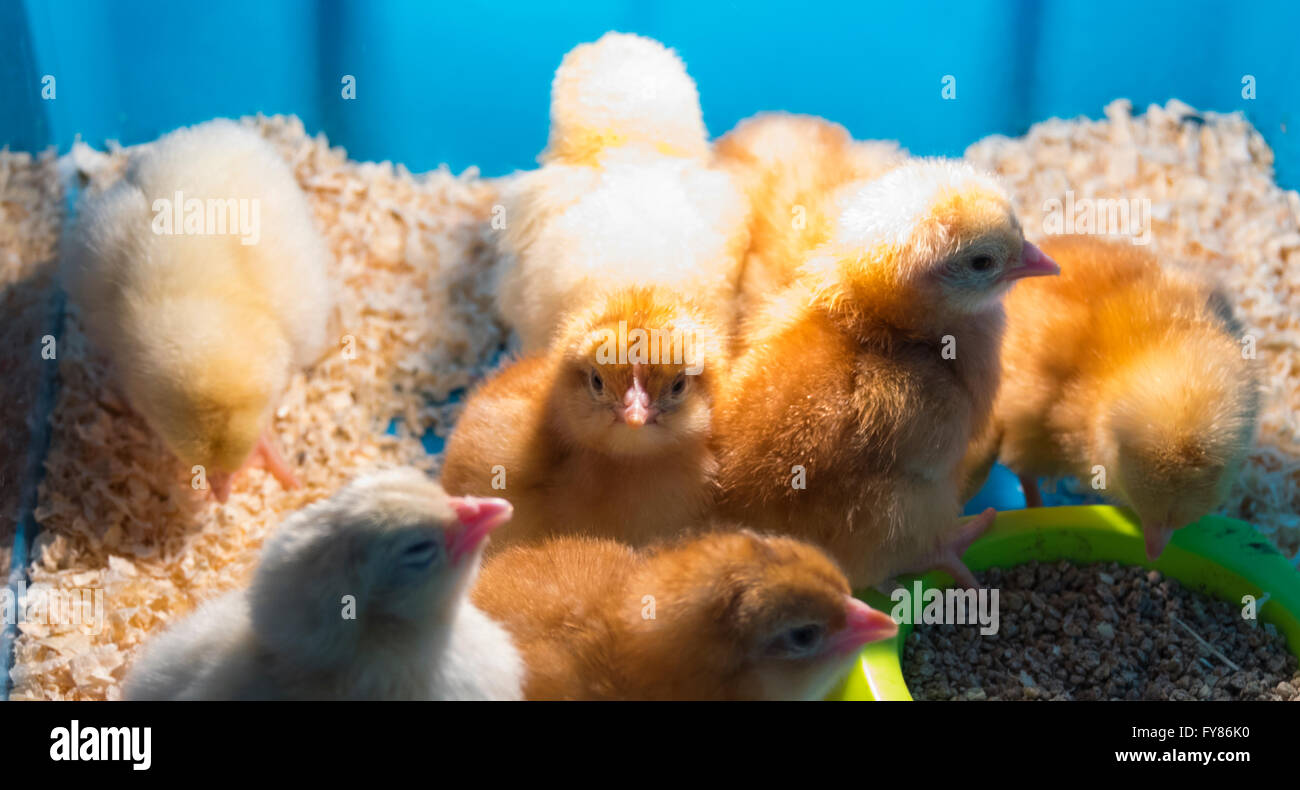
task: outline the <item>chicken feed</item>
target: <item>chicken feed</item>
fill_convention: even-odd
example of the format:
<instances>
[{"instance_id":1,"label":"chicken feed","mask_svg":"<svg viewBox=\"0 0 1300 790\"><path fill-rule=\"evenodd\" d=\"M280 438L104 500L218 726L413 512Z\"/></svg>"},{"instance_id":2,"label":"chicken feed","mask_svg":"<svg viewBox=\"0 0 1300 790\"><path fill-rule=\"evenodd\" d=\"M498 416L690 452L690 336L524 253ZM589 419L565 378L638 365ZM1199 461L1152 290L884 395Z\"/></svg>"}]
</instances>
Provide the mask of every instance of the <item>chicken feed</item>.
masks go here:
<instances>
[{"instance_id":1,"label":"chicken feed","mask_svg":"<svg viewBox=\"0 0 1300 790\"><path fill-rule=\"evenodd\" d=\"M987 636L967 625L918 626L905 641L903 672L914 698L929 700L1240 700L1281 701L1300 700L1300 669L1275 626L1242 619L1239 605L1194 592L1154 571L1112 563L1079 567L1064 562L1032 563L1009 569L991 569L978 575L983 585L1000 590L998 632Z\"/></svg>"}]
</instances>

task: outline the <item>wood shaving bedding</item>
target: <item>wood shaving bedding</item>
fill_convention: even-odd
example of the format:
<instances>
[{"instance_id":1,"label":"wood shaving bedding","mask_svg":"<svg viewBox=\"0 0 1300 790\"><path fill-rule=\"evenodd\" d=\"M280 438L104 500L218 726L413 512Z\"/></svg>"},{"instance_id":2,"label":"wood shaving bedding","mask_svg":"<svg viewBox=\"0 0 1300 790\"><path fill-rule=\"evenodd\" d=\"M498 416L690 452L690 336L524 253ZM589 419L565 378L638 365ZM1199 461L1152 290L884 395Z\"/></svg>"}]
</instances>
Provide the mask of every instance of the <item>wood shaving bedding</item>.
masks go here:
<instances>
[{"instance_id":1,"label":"wood shaving bedding","mask_svg":"<svg viewBox=\"0 0 1300 790\"><path fill-rule=\"evenodd\" d=\"M63 212L63 196L52 151L38 156L0 149L0 403L4 404L0 412L0 580L8 577L22 485L28 469L34 422L45 415L36 414L39 388L32 384L42 379L43 365L55 363L41 357L42 340L52 325L53 270Z\"/></svg>"},{"instance_id":2,"label":"wood shaving bedding","mask_svg":"<svg viewBox=\"0 0 1300 790\"><path fill-rule=\"evenodd\" d=\"M75 315L69 316L60 353L62 383L38 514L43 531L33 551L31 578L36 586L104 589L106 622L98 635L76 627L23 625L13 672L13 699L116 699L131 655L146 637L200 602L246 582L262 540L286 513L329 494L366 467L407 463L431 469L434 464L415 437L429 427L444 436L459 407L442 403L448 394L473 382L504 338L491 313L491 263L483 225L495 196L495 186L469 171L457 179L444 170L415 179L401 167L350 162L321 137L308 138L296 118L258 118L245 120L278 145L307 193L337 257L342 334L355 338L356 359L334 355L307 373L296 376L274 423L287 456L297 461L304 488L287 493L260 470L250 472L224 509L187 491L188 475L113 390L109 371L81 334ZM1257 524L1291 554L1300 540L1300 278L1300 200L1273 185L1271 151L1242 117L1205 114L1200 124L1181 120L1193 111L1176 101L1136 119L1125 101L1107 107L1108 121L1047 121L1020 140L991 137L972 146L966 155L1007 179L1030 235L1040 235L1043 202L1072 188L1078 197L1151 197L1156 249L1200 264L1225 280L1246 326L1259 337L1259 358L1270 376L1259 444L1226 512ZM69 156L97 189L118 178L125 157L118 149L99 154L81 145ZM394 416L403 421L398 437L382 433Z\"/></svg>"},{"instance_id":3,"label":"wood shaving bedding","mask_svg":"<svg viewBox=\"0 0 1300 790\"><path fill-rule=\"evenodd\" d=\"M1241 114L1199 113L1177 99L1134 117L1130 101L1118 100L1105 107L1106 120L1049 120L1035 125L1024 138L989 137L969 147L966 158L999 174L1011 189L1017 211L1030 237L1044 236L1045 201L1064 201L1070 189L1076 199L1149 199L1151 208L1150 249L1215 276L1231 299L1247 334L1253 336L1264 394L1258 441L1223 511L1227 515L1253 523L1290 557L1300 560L1300 194L1277 187L1273 175L1273 154L1263 138Z\"/></svg>"},{"instance_id":4,"label":"wood shaving bedding","mask_svg":"<svg viewBox=\"0 0 1300 790\"><path fill-rule=\"evenodd\" d=\"M497 189L471 170L457 178L444 169L416 178L397 165L350 162L321 137L309 138L296 118L258 118L243 121L274 143L294 169L336 257L333 275L339 284L339 342L334 352L308 372L296 374L275 416L273 428L304 487L287 492L259 468L248 472L224 508L190 488L190 476L116 392L108 365L85 339L75 314L69 312L60 349L61 388L52 417L52 440L36 516L42 529L33 548L30 589L103 589L103 627L24 623L17 643L11 699L116 699L132 653L152 633L204 600L247 582L263 538L286 514L333 492L358 473L376 467L409 464L432 470L437 461L425 452L418 438L428 429L445 436L451 414L436 402L473 381L504 340L491 312L489 257L484 254L482 231ZM101 154L79 145L72 158L92 189L101 189L119 178L126 155L120 149ZM395 437L384 433L393 418L400 420Z\"/></svg>"}]
</instances>

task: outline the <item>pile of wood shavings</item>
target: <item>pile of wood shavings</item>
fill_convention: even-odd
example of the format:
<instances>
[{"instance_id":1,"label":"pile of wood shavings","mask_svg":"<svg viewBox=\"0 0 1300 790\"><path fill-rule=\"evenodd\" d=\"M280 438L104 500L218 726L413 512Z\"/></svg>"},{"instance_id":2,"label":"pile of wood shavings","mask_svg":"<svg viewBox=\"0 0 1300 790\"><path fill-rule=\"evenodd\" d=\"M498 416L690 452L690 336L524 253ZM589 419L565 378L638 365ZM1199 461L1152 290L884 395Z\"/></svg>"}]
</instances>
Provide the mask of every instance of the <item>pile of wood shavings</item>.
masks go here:
<instances>
[{"instance_id":1,"label":"pile of wood shavings","mask_svg":"<svg viewBox=\"0 0 1300 790\"><path fill-rule=\"evenodd\" d=\"M341 333L355 339L356 359L334 357L294 380L274 426L306 487L288 493L258 470L250 473L224 509L186 492L189 478L115 392L107 365L89 347L71 315L60 346L61 391L38 516L44 530L35 549L31 577L39 586L104 588L107 620L100 634L26 624L17 647L13 699L116 698L129 657L148 635L209 597L246 582L263 538L287 512L331 493L361 469L399 463L433 465L413 436L430 427L445 435L457 407L441 405L448 393L472 382L503 338L491 314L489 257L482 227L495 197L495 186L468 173L457 178L444 171L415 179L400 167L349 162L320 138L310 140L295 119L259 118L248 122L277 144L296 170L336 253L341 296ZM1153 204L1155 249L1204 266L1225 281L1246 327L1259 338L1259 356L1269 382L1259 444L1226 512L1260 525L1281 548L1294 554L1300 545L1300 218L1300 199L1272 183L1272 151L1241 116L1198 115L1177 101L1135 119L1126 101L1107 107L1108 121L1047 121L1019 140L992 137L971 147L968 158L1000 173L1010 186L1030 236L1041 236L1042 202L1072 189L1081 197L1149 197ZM102 154L80 146L70 157L95 190L117 179L125 158L118 149ZM389 418L401 417L404 428L397 438L382 435ZM40 211L57 225L58 205Z\"/></svg>"},{"instance_id":2,"label":"pile of wood shavings","mask_svg":"<svg viewBox=\"0 0 1300 790\"><path fill-rule=\"evenodd\" d=\"M340 302L338 351L306 373L295 375L272 427L304 487L287 492L259 468L248 472L224 508L189 488L189 472L174 460L115 390L110 368L83 336L75 314L69 314L59 351L61 388L52 418L52 438L36 516L42 530L33 549L31 587L103 589L105 621L101 628L23 623L16 649L12 699L115 699L133 651L151 634L204 600L246 583L264 536L289 512L334 492L358 472L406 463L432 470L434 463L416 438L429 428L445 436L454 414L437 404L478 377L504 338L490 308L491 262L482 240L497 188L471 171L457 178L444 169L416 178L399 166L350 162L341 149L330 149L323 137L309 138L296 118L260 118L244 120L276 145L293 168L333 249ZM92 190L103 188L120 176L126 154L120 149L101 154L80 146L71 156ZM400 419L398 436L384 435L393 418Z\"/></svg>"},{"instance_id":3,"label":"pile of wood shavings","mask_svg":"<svg viewBox=\"0 0 1300 790\"><path fill-rule=\"evenodd\" d=\"M1225 286L1247 334L1254 336L1264 396L1258 441L1223 511L1226 515L1254 523L1288 556L1300 561L1300 194L1279 188L1273 180L1273 154L1262 137L1241 114L1200 113L1176 99L1163 107L1152 105L1143 116L1134 117L1128 100L1117 100L1105 108L1106 120L1051 120L1035 125L1025 138L990 137L969 147L966 158L999 174L1012 191L1016 209L1030 237L1042 237L1048 199L1064 201L1068 190L1075 198L1150 199L1151 211L1151 250L1209 273Z\"/></svg>"},{"instance_id":4,"label":"pile of wood shavings","mask_svg":"<svg viewBox=\"0 0 1300 790\"><path fill-rule=\"evenodd\" d=\"M57 245L63 213L63 196L52 151L39 157L0 149L0 403L4 404L0 412L0 580L7 578L23 479L27 473L35 420L42 418L36 401L44 365L56 364L41 357L42 340L53 322L51 301Z\"/></svg>"}]
</instances>

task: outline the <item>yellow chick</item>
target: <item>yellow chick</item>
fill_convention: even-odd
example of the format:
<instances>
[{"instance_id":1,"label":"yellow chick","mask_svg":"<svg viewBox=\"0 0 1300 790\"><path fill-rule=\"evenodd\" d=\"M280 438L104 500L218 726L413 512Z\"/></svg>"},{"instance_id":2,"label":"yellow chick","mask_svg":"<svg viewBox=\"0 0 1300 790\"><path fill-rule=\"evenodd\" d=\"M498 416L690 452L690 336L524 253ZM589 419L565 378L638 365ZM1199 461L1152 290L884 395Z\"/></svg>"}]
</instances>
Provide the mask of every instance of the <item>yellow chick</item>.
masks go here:
<instances>
[{"instance_id":1,"label":"yellow chick","mask_svg":"<svg viewBox=\"0 0 1300 790\"><path fill-rule=\"evenodd\" d=\"M457 494L510 497L516 517L493 546L572 534L614 538L633 545L644 545L702 522L712 504L712 480L716 464L709 445L714 391L726 372L722 356L725 338L698 304L664 289L634 288L595 296L590 306L572 314L546 353L521 358L483 383L471 396L448 443L442 478L448 490Z\"/></svg>"},{"instance_id":2,"label":"yellow chick","mask_svg":"<svg viewBox=\"0 0 1300 790\"><path fill-rule=\"evenodd\" d=\"M657 42L634 35L609 33L593 44L583 44L566 55L555 76L552 92L550 143L539 159L543 167L514 177L503 193L505 227L498 239L501 262L497 307L516 330L525 353L544 349L567 313L584 305L593 291L656 285L674 288L710 306L718 323L729 327L742 260L748 243L746 199L728 173L714 166L695 86L677 55Z\"/></svg>"},{"instance_id":3,"label":"yellow chick","mask_svg":"<svg viewBox=\"0 0 1300 790\"><path fill-rule=\"evenodd\" d=\"M792 282L800 265L817 246L830 240L846 185L875 178L908 161L906 153L895 142L854 140L843 126L815 116L773 112L759 114L743 121L719 140L714 148L720 163L734 173L745 192L751 207L750 242L740 286L740 314L744 316L759 308L764 300Z\"/></svg>"},{"instance_id":4,"label":"yellow chick","mask_svg":"<svg viewBox=\"0 0 1300 790\"><path fill-rule=\"evenodd\" d=\"M127 399L183 463L201 465L216 497L223 502L231 490L233 476L250 461L259 460L287 487L297 482L267 437L268 423L293 370L318 360L327 348L327 324L333 301L327 274L331 255L291 171L269 143L254 132L224 118L173 132L133 153L123 178L110 188L84 197L72 232L63 271L65 286L90 338L111 359Z\"/></svg>"},{"instance_id":5,"label":"yellow chick","mask_svg":"<svg viewBox=\"0 0 1300 790\"><path fill-rule=\"evenodd\" d=\"M1097 483L1099 492L1133 508L1141 519L1149 558L1159 557L1174 532L1221 506L1253 440L1259 406L1259 382L1238 338L1240 331L1225 297L1210 284L1177 267L1163 267L1155 255L1131 244L1073 235L1048 239L1041 248L1062 266L1062 276L1021 285L1006 298L1008 322L1002 350L1002 381L990 430L968 455L966 466L977 469L967 491L979 484L995 456L1020 475L1030 504L1039 504L1036 478L1072 476Z\"/></svg>"}]
</instances>

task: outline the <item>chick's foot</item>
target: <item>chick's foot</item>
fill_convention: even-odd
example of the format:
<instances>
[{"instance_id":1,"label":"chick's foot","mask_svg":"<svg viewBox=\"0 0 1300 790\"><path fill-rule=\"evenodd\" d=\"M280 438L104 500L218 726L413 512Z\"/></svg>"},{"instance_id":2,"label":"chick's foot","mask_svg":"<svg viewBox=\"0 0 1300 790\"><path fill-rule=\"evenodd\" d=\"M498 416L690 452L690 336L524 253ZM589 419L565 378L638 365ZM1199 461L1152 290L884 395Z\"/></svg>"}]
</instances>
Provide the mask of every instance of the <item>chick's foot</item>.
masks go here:
<instances>
[{"instance_id":1,"label":"chick's foot","mask_svg":"<svg viewBox=\"0 0 1300 790\"><path fill-rule=\"evenodd\" d=\"M1031 475L1025 475L1021 474L1018 478L1023 490L1027 508L1043 507L1043 502L1041 492L1038 486L1037 478Z\"/></svg>"},{"instance_id":2,"label":"chick's foot","mask_svg":"<svg viewBox=\"0 0 1300 790\"><path fill-rule=\"evenodd\" d=\"M991 526L996 516L996 511L992 508L988 508L980 514L963 523L959 523L954 530L937 538L935 548L917 560L915 564L903 573L922 573L936 569L941 570L952 576L958 586L966 588L978 588L979 583L961 558L970 545Z\"/></svg>"},{"instance_id":3,"label":"chick's foot","mask_svg":"<svg viewBox=\"0 0 1300 790\"><path fill-rule=\"evenodd\" d=\"M266 469L285 489L299 488L300 484L292 470L270 440L268 434L264 433L249 456L240 469L232 473L211 473L208 478L212 495L218 502L224 504L232 492L235 479L251 467L259 466Z\"/></svg>"},{"instance_id":4,"label":"chick's foot","mask_svg":"<svg viewBox=\"0 0 1300 790\"><path fill-rule=\"evenodd\" d=\"M252 457L253 462L261 465L287 489L299 488L300 484L289 465L280 454L271 441L268 434L264 433L257 445Z\"/></svg>"}]
</instances>

